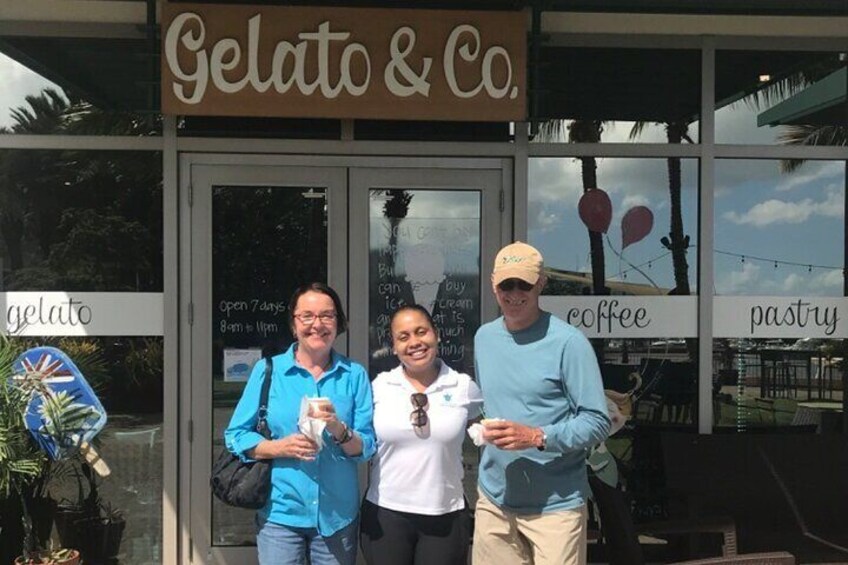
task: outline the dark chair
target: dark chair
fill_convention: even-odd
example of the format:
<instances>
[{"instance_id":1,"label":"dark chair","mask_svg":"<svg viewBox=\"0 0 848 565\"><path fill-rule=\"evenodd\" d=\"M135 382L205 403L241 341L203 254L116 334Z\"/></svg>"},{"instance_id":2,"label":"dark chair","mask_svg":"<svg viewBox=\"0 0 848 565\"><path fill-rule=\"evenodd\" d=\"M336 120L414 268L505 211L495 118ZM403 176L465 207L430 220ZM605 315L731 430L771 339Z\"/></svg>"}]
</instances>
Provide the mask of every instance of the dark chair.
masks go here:
<instances>
[{"instance_id":1,"label":"dark chair","mask_svg":"<svg viewBox=\"0 0 848 565\"><path fill-rule=\"evenodd\" d=\"M590 475L589 482L600 517L602 539L606 543L608 560L611 565L643 565L645 561L639 539L639 534L662 538L697 533L707 533L720 534L722 538L722 556L732 556L736 554L736 531L732 519L722 518L690 520L672 520L659 522L635 524L632 519L630 505L624 492L605 483L596 477Z\"/></svg>"},{"instance_id":2,"label":"dark chair","mask_svg":"<svg viewBox=\"0 0 848 565\"><path fill-rule=\"evenodd\" d=\"M690 362L669 361L662 359L643 359L640 370L643 381L642 390L644 394L653 394L659 399L659 407L654 414L656 423L694 424L696 420L697 396L697 372L694 363Z\"/></svg>"}]
</instances>

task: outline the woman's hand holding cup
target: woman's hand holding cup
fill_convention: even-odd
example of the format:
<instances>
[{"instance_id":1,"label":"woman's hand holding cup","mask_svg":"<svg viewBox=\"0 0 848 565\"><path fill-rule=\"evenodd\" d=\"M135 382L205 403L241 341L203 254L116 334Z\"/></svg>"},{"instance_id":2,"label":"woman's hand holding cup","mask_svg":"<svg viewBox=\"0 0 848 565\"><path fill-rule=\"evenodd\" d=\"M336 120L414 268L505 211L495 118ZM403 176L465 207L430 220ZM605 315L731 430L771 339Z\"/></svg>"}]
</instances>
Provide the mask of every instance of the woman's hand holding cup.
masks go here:
<instances>
[{"instance_id":1,"label":"woman's hand holding cup","mask_svg":"<svg viewBox=\"0 0 848 565\"><path fill-rule=\"evenodd\" d=\"M278 457L285 457L308 461L314 460L317 452L317 444L302 433L295 433L278 440L274 440L279 450Z\"/></svg>"},{"instance_id":2,"label":"woman's hand holding cup","mask_svg":"<svg viewBox=\"0 0 848 565\"><path fill-rule=\"evenodd\" d=\"M325 422L327 431L335 438L339 438L345 433L345 427L343 423L338 420L334 406L329 398L322 397L309 399L309 403L308 416L321 420Z\"/></svg>"}]
</instances>

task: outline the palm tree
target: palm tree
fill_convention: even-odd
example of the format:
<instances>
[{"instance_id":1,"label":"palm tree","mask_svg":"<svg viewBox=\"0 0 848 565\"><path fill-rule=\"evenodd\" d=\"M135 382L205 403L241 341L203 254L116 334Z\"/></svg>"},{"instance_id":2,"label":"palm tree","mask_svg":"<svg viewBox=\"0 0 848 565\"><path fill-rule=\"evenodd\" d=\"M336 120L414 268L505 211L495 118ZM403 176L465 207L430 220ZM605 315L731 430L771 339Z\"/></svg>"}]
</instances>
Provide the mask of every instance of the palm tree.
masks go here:
<instances>
[{"instance_id":1,"label":"palm tree","mask_svg":"<svg viewBox=\"0 0 848 565\"><path fill-rule=\"evenodd\" d=\"M69 274L56 261L60 259L52 252L59 239L66 247L70 241L58 235L74 227L69 216L74 208L97 210L98 215L126 223L125 229L141 226L148 244L144 253L137 255L145 258L155 255L155 236L161 223L161 171L157 164L160 158L156 153L30 150L0 152L0 232L7 250L7 267L13 272L9 287L32 285L33 280L46 287L70 282L59 273ZM25 103L11 111L12 124L6 131L23 134L61 134L144 135L152 130L158 118L102 111L77 98L71 93L48 88L38 94L25 97ZM136 288L143 282L145 287L155 287L161 272L161 262L148 260L149 265L136 265L107 284L117 288ZM82 287L99 288L106 283L90 281ZM89 260L96 265L99 257L96 252Z\"/></svg>"},{"instance_id":2,"label":"palm tree","mask_svg":"<svg viewBox=\"0 0 848 565\"><path fill-rule=\"evenodd\" d=\"M672 253L673 270L675 285L674 294L683 295L691 294L688 275L688 262L686 256L690 238L685 232L683 224L681 195L682 187L681 158L677 157L668 157L667 163L670 205L670 227L669 236L661 238L661 242ZM682 120L668 122L664 124L669 144L681 144L684 140L690 143L694 143L688 133L688 123ZM648 122L637 122L631 130L629 138L634 139L641 134Z\"/></svg>"},{"instance_id":3,"label":"palm tree","mask_svg":"<svg viewBox=\"0 0 848 565\"><path fill-rule=\"evenodd\" d=\"M538 135L541 140L560 140L567 135L568 143L599 143L604 129L605 120L575 120L569 123L564 120L550 120L540 125ZM595 232L587 228L590 245L590 255L592 274L592 295L604 295L609 293L605 283L605 255L602 236L601 232ZM597 181L597 163L595 157L580 157L581 167L581 179L584 194L592 189L598 188Z\"/></svg>"},{"instance_id":4,"label":"palm tree","mask_svg":"<svg viewBox=\"0 0 848 565\"><path fill-rule=\"evenodd\" d=\"M387 198L383 206L383 214L388 220L390 225L389 248L393 261L397 258L397 234L400 223L407 216L413 195L407 191L402 189L387 189L385 192Z\"/></svg>"},{"instance_id":5,"label":"palm tree","mask_svg":"<svg viewBox=\"0 0 848 565\"><path fill-rule=\"evenodd\" d=\"M593 285L592 289L594 295L605 295L609 293L605 283L605 257L602 234L591 230L587 228L590 244L590 253ZM599 143L603 132L603 122L599 120L575 120L568 127L569 143ZM598 188L597 179L597 163L595 157L581 157L581 177L584 194L592 189Z\"/></svg>"},{"instance_id":6,"label":"palm tree","mask_svg":"<svg viewBox=\"0 0 848 565\"><path fill-rule=\"evenodd\" d=\"M2 232L7 244L12 265L19 267L23 265L22 240L26 229L34 229L37 241L43 257L47 256L54 232L59 220L61 209L57 200L57 187L61 185L60 168L55 151L33 150L7 153L4 157L0 200L4 203ZM25 105L12 109L11 114L12 121L11 132L21 134L54 134L62 132L64 111L68 108L68 101L55 89L47 88L38 95L25 96Z\"/></svg>"},{"instance_id":7,"label":"palm tree","mask_svg":"<svg viewBox=\"0 0 848 565\"><path fill-rule=\"evenodd\" d=\"M23 240L25 228L24 223L23 203L20 194L13 185L14 180L10 172L10 166L13 157L9 151L0 152L0 234L6 245L9 263L3 267L13 270L23 268ZM0 134L11 133L8 129L4 127L0 129Z\"/></svg>"}]
</instances>

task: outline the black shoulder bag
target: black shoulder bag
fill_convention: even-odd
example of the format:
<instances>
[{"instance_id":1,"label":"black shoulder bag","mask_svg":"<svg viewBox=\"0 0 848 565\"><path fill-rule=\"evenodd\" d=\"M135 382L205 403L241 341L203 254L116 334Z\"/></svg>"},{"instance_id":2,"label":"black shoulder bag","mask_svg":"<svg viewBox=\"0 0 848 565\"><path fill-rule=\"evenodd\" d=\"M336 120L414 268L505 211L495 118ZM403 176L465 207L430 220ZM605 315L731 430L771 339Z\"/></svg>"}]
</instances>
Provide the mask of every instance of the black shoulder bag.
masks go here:
<instances>
[{"instance_id":1,"label":"black shoulder bag","mask_svg":"<svg viewBox=\"0 0 848 565\"><path fill-rule=\"evenodd\" d=\"M225 445L212 468L211 483L212 492L221 501L232 506L251 509L259 509L264 507L270 492L271 484L271 460L258 460L254 462L243 462L238 455L232 454ZM266 367L259 402L256 431L267 439L272 439L266 420L269 391L272 378L273 364L272 357L265 357Z\"/></svg>"}]
</instances>

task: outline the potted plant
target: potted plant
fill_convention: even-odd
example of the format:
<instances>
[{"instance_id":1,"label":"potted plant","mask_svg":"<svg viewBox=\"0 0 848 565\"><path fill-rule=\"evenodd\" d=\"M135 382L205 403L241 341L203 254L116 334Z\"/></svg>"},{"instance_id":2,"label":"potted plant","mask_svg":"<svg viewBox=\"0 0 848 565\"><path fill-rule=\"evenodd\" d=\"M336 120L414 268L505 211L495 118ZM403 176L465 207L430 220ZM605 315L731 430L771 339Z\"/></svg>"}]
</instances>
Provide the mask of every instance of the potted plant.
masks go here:
<instances>
[{"instance_id":1,"label":"potted plant","mask_svg":"<svg viewBox=\"0 0 848 565\"><path fill-rule=\"evenodd\" d=\"M101 499L99 492L97 475L83 458L76 458L77 467L75 473L77 479L78 493L76 501L64 500L58 505L56 515L56 525L61 545L79 548L82 556L86 563L99 563L117 556L126 524L123 514Z\"/></svg>"},{"instance_id":2,"label":"potted plant","mask_svg":"<svg viewBox=\"0 0 848 565\"><path fill-rule=\"evenodd\" d=\"M5 336L0 336L0 501L2 501L4 530L3 534L7 539L6 547L22 547L24 563L33 558L38 542L33 531L32 512L33 502L41 494L48 466L47 456L37 447L25 425L24 416L30 400L30 391L12 380L15 349ZM2 555L4 562L11 562L14 556Z\"/></svg>"},{"instance_id":3,"label":"potted plant","mask_svg":"<svg viewBox=\"0 0 848 565\"><path fill-rule=\"evenodd\" d=\"M122 538L126 523L122 513L114 509L108 504L100 503L98 507L97 515L80 520L75 523L77 531L85 532L84 537L78 541L81 552L89 562L96 563L107 561L117 556L119 552Z\"/></svg>"},{"instance_id":4,"label":"potted plant","mask_svg":"<svg viewBox=\"0 0 848 565\"><path fill-rule=\"evenodd\" d=\"M15 559L14 565L79 565L80 561L80 551L73 549L51 549L32 553L26 558L22 556Z\"/></svg>"},{"instance_id":5,"label":"potted plant","mask_svg":"<svg viewBox=\"0 0 848 565\"><path fill-rule=\"evenodd\" d=\"M66 394L52 394L42 379L29 373L15 374L14 364L18 352L7 337L0 335L0 500L2 504L2 522L5 527L0 534L13 543L2 543L4 547L22 547L22 554L15 562L26 563L79 563L79 551L71 549L47 549L56 505L48 494L48 485L57 475L61 476L66 468L64 462L51 460L39 444L42 436L50 436L60 445L73 445L73 438L79 433L87 408L75 403L73 398ZM40 395L43 400L37 410L43 424L41 429L35 431L37 439L27 425L27 415L34 395ZM0 554L3 563L13 562L14 556Z\"/></svg>"}]
</instances>

